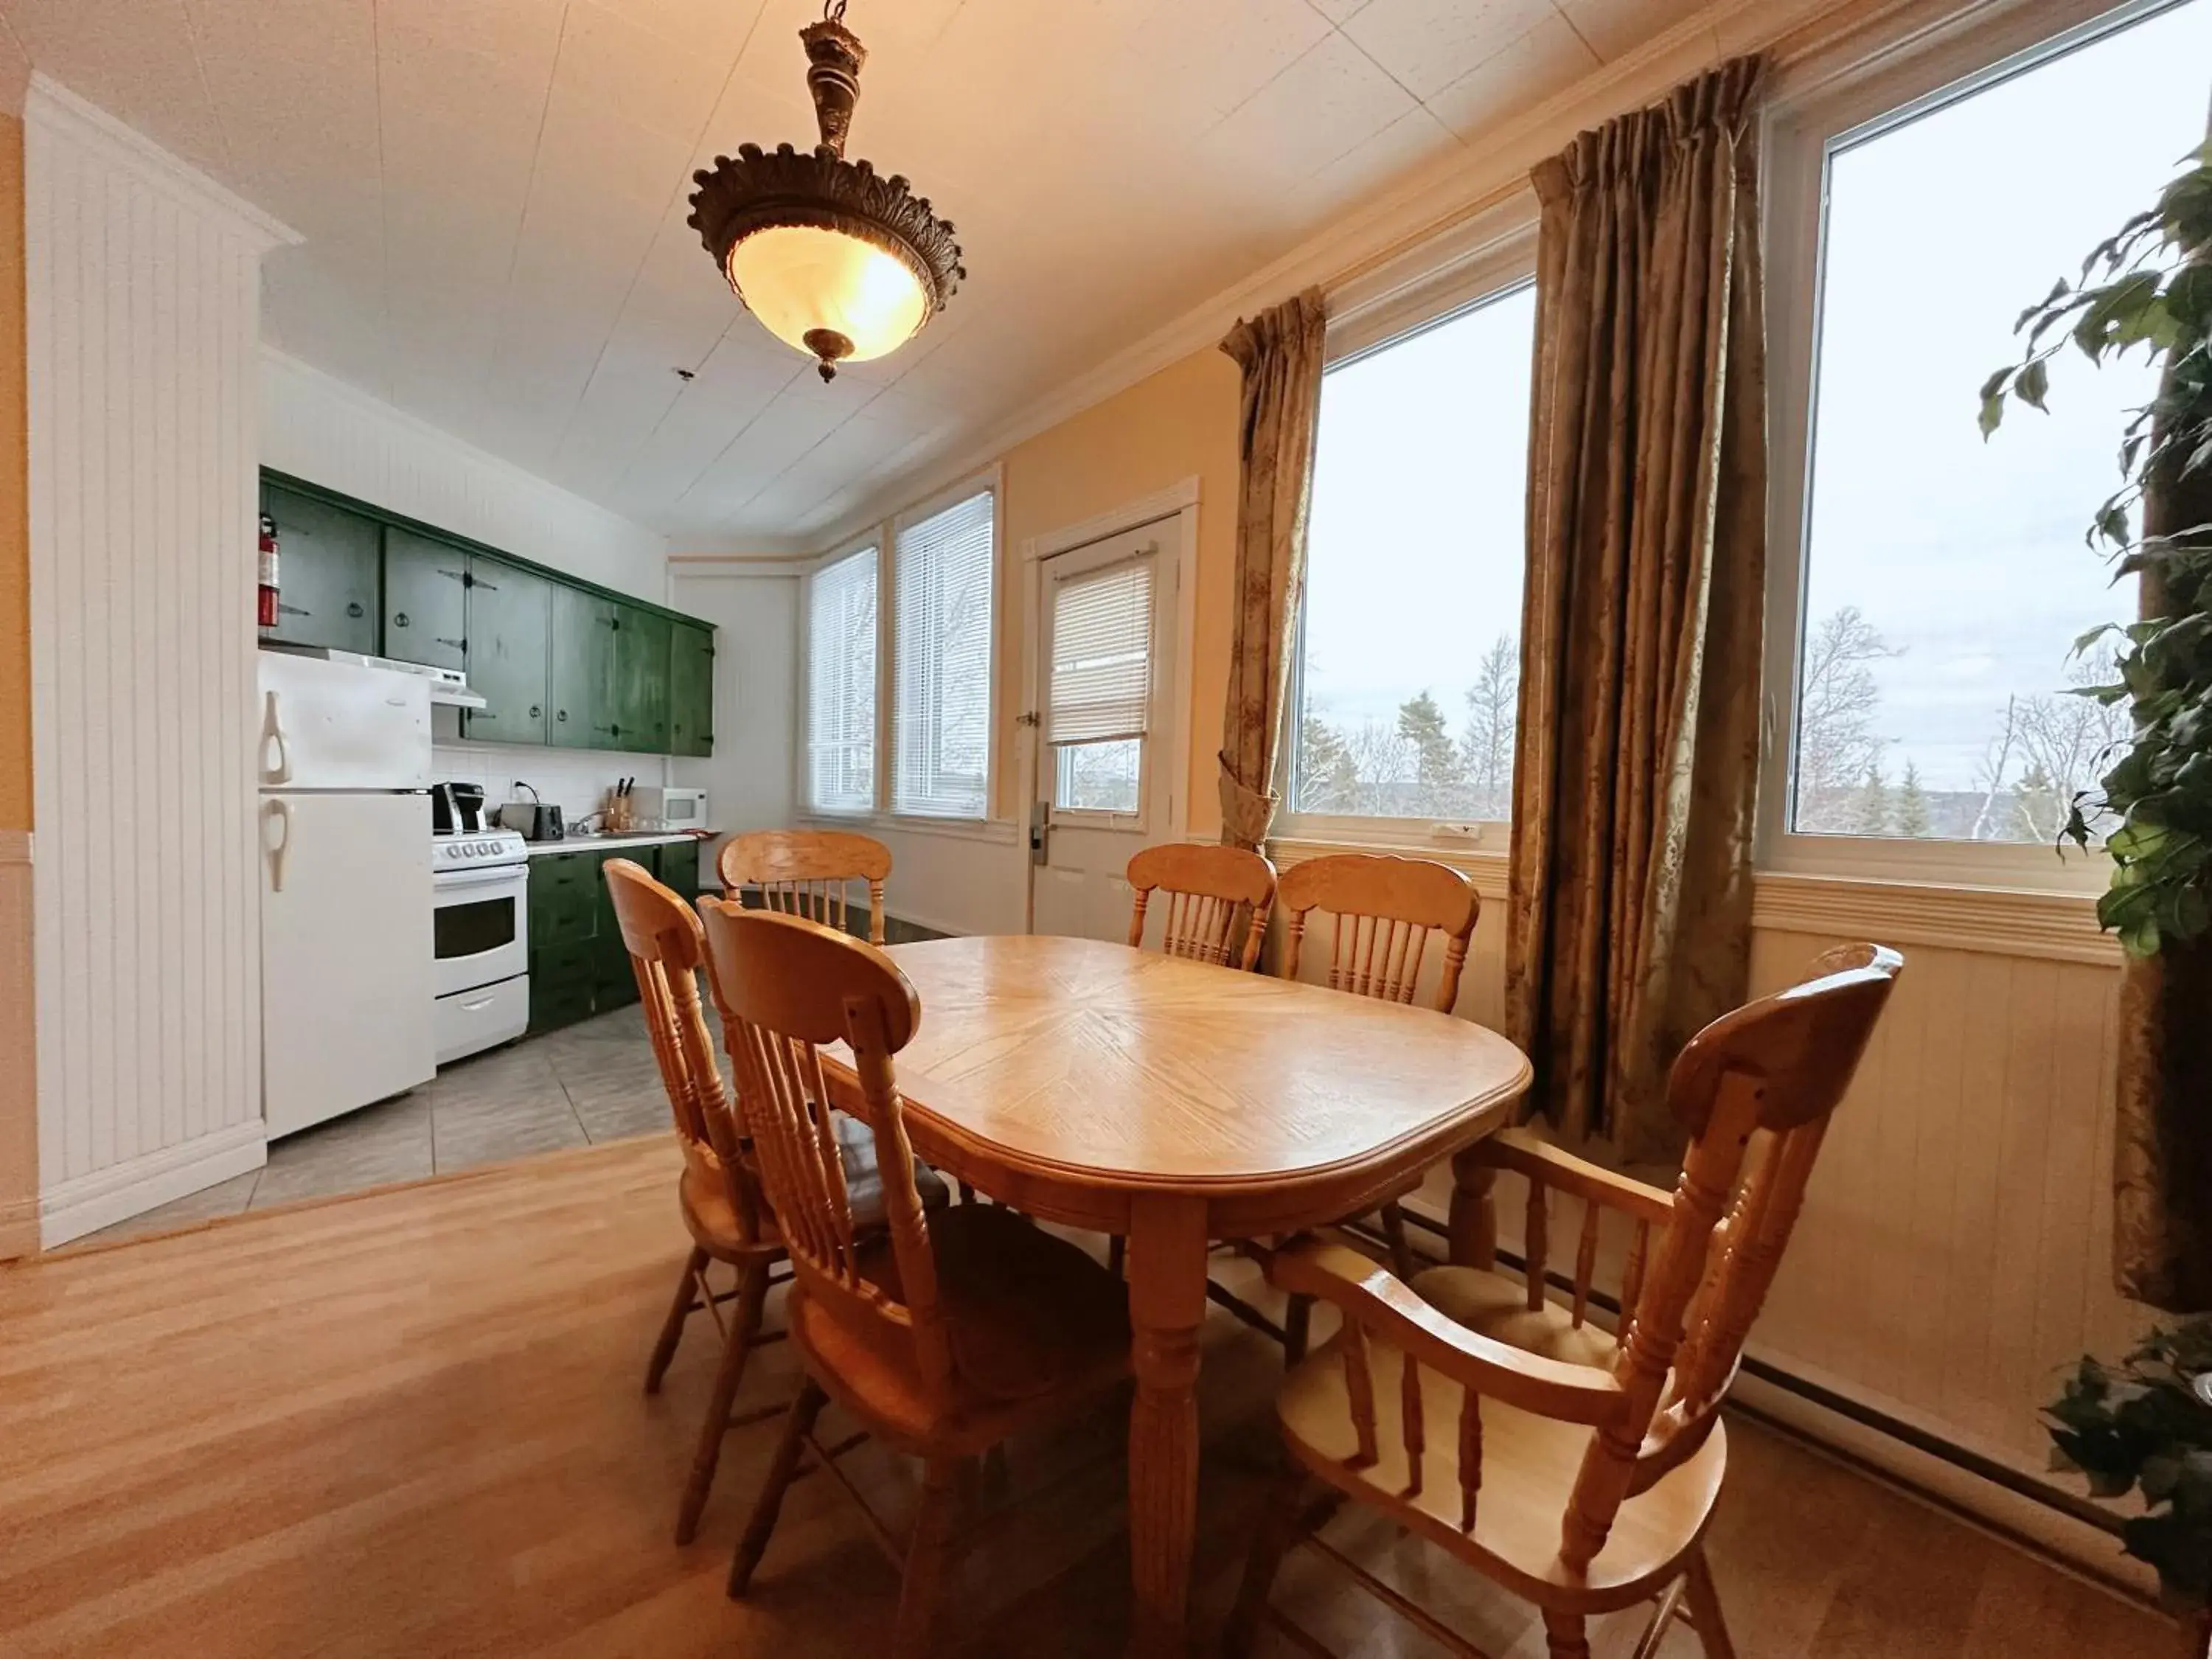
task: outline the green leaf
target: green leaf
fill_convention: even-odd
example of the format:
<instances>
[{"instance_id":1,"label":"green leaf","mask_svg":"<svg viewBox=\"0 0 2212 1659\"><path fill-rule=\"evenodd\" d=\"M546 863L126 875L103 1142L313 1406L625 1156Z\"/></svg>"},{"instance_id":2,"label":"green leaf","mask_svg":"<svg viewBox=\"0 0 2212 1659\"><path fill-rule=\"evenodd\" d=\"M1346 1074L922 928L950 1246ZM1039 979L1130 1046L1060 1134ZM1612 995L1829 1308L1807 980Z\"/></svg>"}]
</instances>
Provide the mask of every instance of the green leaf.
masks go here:
<instances>
[{"instance_id":1,"label":"green leaf","mask_svg":"<svg viewBox=\"0 0 2212 1659\"><path fill-rule=\"evenodd\" d=\"M2015 393L2033 408L2047 413L2048 368L2046 360L2039 358L2026 364L2014 383Z\"/></svg>"}]
</instances>

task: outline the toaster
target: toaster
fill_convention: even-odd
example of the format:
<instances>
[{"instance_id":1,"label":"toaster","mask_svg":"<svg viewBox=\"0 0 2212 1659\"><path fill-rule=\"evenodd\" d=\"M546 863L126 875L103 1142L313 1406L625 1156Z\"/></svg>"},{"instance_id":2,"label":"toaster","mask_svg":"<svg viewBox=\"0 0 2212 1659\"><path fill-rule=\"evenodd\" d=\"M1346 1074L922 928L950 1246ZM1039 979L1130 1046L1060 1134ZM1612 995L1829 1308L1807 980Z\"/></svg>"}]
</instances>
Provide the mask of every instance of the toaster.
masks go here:
<instances>
[{"instance_id":1,"label":"toaster","mask_svg":"<svg viewBox=\"0 0 2212 1659\"><path fill-rule=\"evenodd\" d=\"M501 827L520 833L529 842L549 842L563 840L565 833L562 810L559 805L530 801L509 801L500 808Z\"/></svg>"}]
</instances>

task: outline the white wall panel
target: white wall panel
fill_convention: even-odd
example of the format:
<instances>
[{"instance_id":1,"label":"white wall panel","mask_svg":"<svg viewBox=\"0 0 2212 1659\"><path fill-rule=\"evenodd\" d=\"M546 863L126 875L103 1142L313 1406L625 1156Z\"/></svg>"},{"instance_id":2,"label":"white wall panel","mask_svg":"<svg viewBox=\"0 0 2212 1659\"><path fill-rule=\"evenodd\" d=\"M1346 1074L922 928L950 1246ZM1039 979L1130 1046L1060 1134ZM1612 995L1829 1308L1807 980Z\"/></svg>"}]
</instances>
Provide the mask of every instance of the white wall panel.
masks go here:
<instances>
[{"instance_id":1,"label":"white wall panel","mask_svg":"<svg viewBox=\"0 0 2212 1659\"><path fill-rule=\"evenodd\" d=\"M259 1091L258 881L251 825L258 297L260 256L290 233L54 84L37 79L27 100L25 147L35 840L33 865L40 1109L40 1235L49 1245L257 1164L264 1158Z\"/></svg>"},{"instance_id":2,"label":"white wall panel","mask_svg":"<svg viewBox=\"0 0 2212 1659\"><path fill-rule=\"evenodd\" d=\"M673 566L671 605L717 625L714 756L672 761L672 781L708 790L712 825L725 834L790 826L794 821L794 749L797 720L799 577L746 573L732 566Z\"/></svg>"},{"instance_id":3,"label":"white wall panel","mask_svg":"<svg viewBox=\"0 0 2212 1659\"><path fill-rule=\"evenodd\" d=\"M262 464L621 592L659 603L665 601L666 544L661 536L446 434L362 391L273 349L264 349L259 368L262 407L258 457Z\"/></svg>"}]
</instances>

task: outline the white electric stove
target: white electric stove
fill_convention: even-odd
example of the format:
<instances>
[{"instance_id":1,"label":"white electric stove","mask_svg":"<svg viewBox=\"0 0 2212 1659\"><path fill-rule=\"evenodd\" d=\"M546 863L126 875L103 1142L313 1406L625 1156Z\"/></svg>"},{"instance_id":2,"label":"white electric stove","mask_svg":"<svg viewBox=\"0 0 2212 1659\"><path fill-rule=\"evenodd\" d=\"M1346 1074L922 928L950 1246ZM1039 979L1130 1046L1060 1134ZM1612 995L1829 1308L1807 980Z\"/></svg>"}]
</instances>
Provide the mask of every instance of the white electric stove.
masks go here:
<instances>
[{"instance_id":1,"label":"white electric stove","mask_svg":"<svg viewBox=\"0 0 2212 1659\"><path fill-rule=\"evenodd\" d=\"M521 835L507 830L433 836L431 864L434 904L434 1034L436 1061L440 1066L523 1036L529 1024L527 847Z\"/></svg>"}]
</instances>

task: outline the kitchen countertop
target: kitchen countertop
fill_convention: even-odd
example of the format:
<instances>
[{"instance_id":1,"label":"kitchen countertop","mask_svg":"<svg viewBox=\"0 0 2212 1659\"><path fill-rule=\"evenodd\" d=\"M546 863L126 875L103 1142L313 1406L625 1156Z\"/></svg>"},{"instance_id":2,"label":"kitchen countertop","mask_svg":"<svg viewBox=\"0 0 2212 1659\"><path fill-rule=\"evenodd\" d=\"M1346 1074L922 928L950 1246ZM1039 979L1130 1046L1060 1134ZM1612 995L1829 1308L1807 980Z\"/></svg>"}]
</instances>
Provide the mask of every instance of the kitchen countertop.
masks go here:
<instances>
[{"instance_id":1,"label":"kitchen countertop","mask_svg":"<svg viewBox=\"0 0 2212 1659\"><path fill-rule=\"evenodd\" d=\"M562 840L529 842L526 850L530 857L603 850L657 844L666 844L709 839L688 831L641 832L617 835L572 835Z\"/></svg>"}]
</instances>

